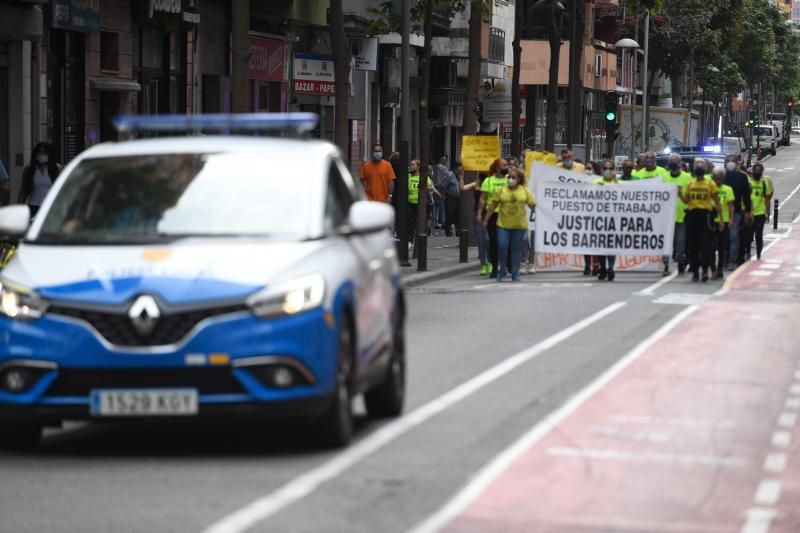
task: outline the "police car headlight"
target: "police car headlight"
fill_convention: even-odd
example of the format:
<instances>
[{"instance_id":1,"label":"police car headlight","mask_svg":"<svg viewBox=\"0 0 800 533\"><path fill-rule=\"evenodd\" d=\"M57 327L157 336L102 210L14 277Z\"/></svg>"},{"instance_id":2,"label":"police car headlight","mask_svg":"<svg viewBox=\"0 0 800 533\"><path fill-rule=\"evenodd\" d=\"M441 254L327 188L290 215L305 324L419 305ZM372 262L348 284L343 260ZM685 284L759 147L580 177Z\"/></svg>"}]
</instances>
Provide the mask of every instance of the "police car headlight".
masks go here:
<instances>
[{"instance_id":1,"label":"police car headlight","mask_svg":"<svg viewBox=\"0 0 800 533\"><path fill-rule=\"evenodd\" d=\"M262 317L269 317L285 315L292 315L321 306L324 300L325 292L325 281L321 275L316 274L268 287L262 291L250 297L247 302L255 314Z\"/></svg>"},{"instance_id":2,"label":"police car headlight","mask_svg":"<svg viewBox=\"0 0 800 533\"><path fill-rule=\"evenodd\" d=\"M31 290L19 287L15 287L0 283L0 315L11 319L32 320L40 318L47 308L47 302L43 300Z\"/></svg>"}]
</instances>

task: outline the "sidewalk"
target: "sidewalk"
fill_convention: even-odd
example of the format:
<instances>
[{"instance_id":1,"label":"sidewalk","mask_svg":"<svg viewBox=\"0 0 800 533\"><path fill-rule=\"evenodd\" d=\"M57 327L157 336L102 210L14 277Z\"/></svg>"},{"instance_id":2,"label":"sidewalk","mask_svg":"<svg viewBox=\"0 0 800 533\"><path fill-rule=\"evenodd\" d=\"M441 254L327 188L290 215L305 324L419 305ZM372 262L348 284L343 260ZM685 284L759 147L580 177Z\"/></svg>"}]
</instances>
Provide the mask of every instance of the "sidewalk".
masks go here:
<instances>
[{"instance_id":1,"label":"sidewalk","mask_svg":"<svg viewBox=\"0 0 800 533\"><path fill-rule=\"evenodd\" d=\"M773 245L761 262L750 262L732 275L717 298L686 309L567 404L540 423L488 467L450 505L444 531L458 533L493 531L516 533L637 531L779 533L800 532L800 351L800 224L795 223L790 234Z\"/></svg>"},{"instance_id":2,"label":"sidewalk","mask_svg":"<svg viewBox=\"0 0 800 533\"><path fill-rule=\"evenodd\" d=\"M469 262L465 264L460 263L459 238L455 236L446 237L443 230L436 230L436 233L427 238L427 272L417 272L418 261L412 257L413 249L409 249L409 260L411 266L401 268L401 274L405 287L417 286L432 281L473 271L478 275L480 264L477 258L477 247L470 247L468 256Z\"/></svg>"}]
</instances>

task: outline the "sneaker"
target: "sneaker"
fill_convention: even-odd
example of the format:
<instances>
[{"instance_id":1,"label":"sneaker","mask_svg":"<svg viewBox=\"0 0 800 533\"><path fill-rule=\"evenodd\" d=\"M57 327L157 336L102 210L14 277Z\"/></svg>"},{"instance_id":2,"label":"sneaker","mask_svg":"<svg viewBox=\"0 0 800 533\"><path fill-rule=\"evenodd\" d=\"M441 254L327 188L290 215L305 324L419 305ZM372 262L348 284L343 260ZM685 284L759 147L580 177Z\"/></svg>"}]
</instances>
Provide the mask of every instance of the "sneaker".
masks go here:
<instances>
[{"instance_id":1,"label":"sneaker","mask_svg":"<svg viewBox=\"0 0 800 533\"><path fill-rule=\"evenodd\" d=\"M599 280L605 280L607 275L607 272L604 270L600 270L597 276Z\"/></svg>"},{"instance_id":2,"label":"sneaker","mask_svg":"<svg viewBox=\"0 0 800 533\"><path fill-rule=\"evenodd\" d=\"M613 282L615 278L615 273L612 269L611 271L609 271L607 275L607 279L609 282Z\"/></svg>"},{"instance_id":3,"label":"sneaker","mask_svg":"<svg viewBox=\"0 0 800 533\"><path fill-rule=\"evenodd\" d=\"M489 263L488 263L481 265L480 272L480 276L485 276L489 275L490 269L491 267Z\"/></svg>"},{"instance_id":4,"label":"sneaker","mask_svg":"<svg viewBox=\"0 0 800 533\"><path fill-rule=\"evenodd\" d=\"M535 274L536 272L535 268L533 264L529 264L526 270L526 274L531 275Z\"/></svg>"},{"instance_id":5,"label":"sneaker","mask_svg":"<svg viewBox=\"0 0 800 533\"><path fill-rule=\"evenodd\" d=\"M503 282L506 276L506 272L505 272L501 270L496 276L497 282Z\"/></svg>"},{"instance_id":6,"label":"sneaker","mask_svg":"<svg viewBox=\"0 0 800 533\"><path fill-rule=\"evenodd\" d=\"M702 276L702 282L707 282L709 281L709 277L707 272L704 272Z\"/></svg>"},{"instance_id":7,"label":"sneaker","mask_svg":"<svg viewBox=\"0 0 800 533\"><path fill-rule=\"evenodd\" d=\"M527 264L528 263L521 263L519 273L523 275L526 274Z\"/></svg>"},{"instance_id":8,"label":"sneaker","mask_svg":"<svg viewBox=\"0 0 800 533\"><path fill-rule=\"evenodd\" d=\"M662 276L665 277L666 277L670 275L670 271L668 266L665 266L664 271L663 269Z\"/></svg>"},{"instance_id":9,"label":"sneaker","mask_svg":"<svg viewBox=\"0 0 800 533\"><path fill-rule=\"evenodd\" d=\"M694 272L691 279L692 282L698 282L700 278L699 279L699 274L696 272Z\"/></svg>"}]
</instances>

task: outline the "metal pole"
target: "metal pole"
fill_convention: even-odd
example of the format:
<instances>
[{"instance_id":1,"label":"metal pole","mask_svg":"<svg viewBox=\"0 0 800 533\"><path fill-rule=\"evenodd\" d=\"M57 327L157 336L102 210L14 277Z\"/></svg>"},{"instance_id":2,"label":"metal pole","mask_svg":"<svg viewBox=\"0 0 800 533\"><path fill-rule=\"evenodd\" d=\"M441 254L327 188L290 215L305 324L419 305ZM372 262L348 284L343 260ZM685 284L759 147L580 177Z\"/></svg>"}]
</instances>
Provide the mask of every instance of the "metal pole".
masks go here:
<instances>
[{"instance_id":1,"label":"metal pole","mask_svg":"<svg viewBox=\"0 0 800 533\"><path fill-rule=\"evenodd\" d=\"M649 25L650 15L648 10L645 15L644 34L644 40L643 77L642 83L643 87L642 108L642 140L643 152L647 152L649 148L648 119L648 64L649 32Z\"/></svg>"},{"instance_id":2,"label":"metal pole","mask_svg":"<svg viewBox=\"0 0 800 533\"><path fill-rule=\"evenodd\" d=\"M630 137L631 141L630 146L630 159L635 162L635 140L634 119L635 95L636 75L635 60L637 57L637 53L635 49L631 49L629 62L632 67L631 72L631 83L630 106Z\"/></svg>"},{"instance_id":3,"label":"metal pole","mask_svg":"<svg viewBox=\"0 0 800 533\"><path fill-rule=\"evenodd\" d=\"M408 248L409 239L408 216L408 175L407 170L409 166L410 156L409 150L410 142L410 104L409 85L410 63L410 45L409 41L410 23L410 0L402 0L401 63L401 126L399 147L400 157L400 172L404 174L396 177L396 189L398 212L398 237L400 241L399 248L399 260L402 266L410 266Z\"/></svg>"},{"instance_id":4,"label":"metal pole","mask_svg":"<svg viewBox=\"0 0 800 533\"><path fill-rule=\"evenodd\" d=\"M779 206L779 201L778 199L774 199L773 216L773 229L776 230L778 229Z\"/></svg>"}]
</instances>

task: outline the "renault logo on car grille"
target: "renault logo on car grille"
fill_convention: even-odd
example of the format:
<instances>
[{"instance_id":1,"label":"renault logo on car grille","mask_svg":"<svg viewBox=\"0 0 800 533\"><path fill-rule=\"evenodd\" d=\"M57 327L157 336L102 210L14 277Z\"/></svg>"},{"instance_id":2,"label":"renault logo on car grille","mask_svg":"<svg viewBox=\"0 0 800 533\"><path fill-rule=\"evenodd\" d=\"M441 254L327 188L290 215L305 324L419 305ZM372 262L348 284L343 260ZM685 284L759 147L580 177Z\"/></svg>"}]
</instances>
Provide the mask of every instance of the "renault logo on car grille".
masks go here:
<instances>
[{"instance_id":1,"label":"renault logo on car grille","mask_svg":"<svg viewBox=\"0 0 800 533\"><path fill-rule=\"evenodd\" d=\"M156 301L152 296L146 295L142 295L137 298L131 306L128 312L128 316L139 335L144 336L150 335L155 327L161 315L161 312Z\"/></svg>"}]
</instances>

